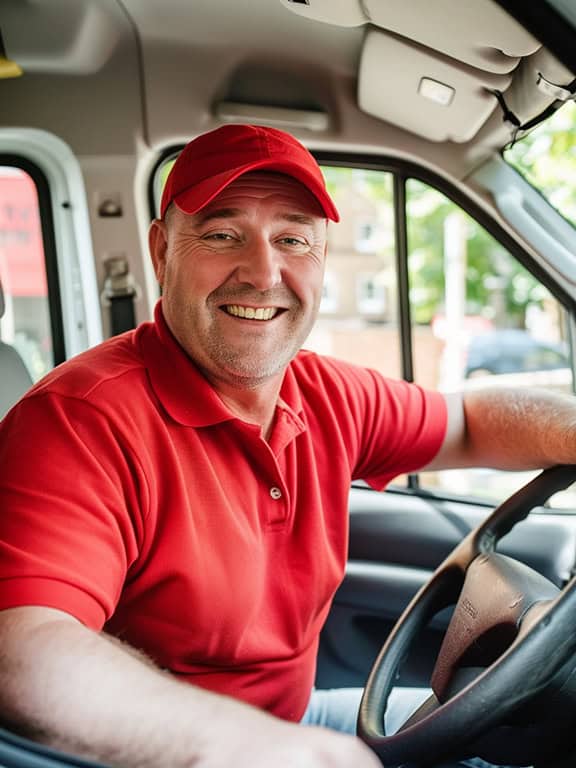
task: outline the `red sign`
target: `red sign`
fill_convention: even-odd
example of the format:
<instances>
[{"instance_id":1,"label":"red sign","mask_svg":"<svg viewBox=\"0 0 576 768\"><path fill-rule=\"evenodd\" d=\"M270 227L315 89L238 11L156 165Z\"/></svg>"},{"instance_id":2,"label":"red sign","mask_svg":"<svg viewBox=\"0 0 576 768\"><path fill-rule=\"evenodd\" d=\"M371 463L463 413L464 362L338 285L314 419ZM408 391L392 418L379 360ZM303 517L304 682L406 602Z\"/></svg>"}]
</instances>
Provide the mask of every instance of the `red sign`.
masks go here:
<instances>
[{"instance_id":1,"label":"red sign","mask_svg":"<svg viewBox=\"0 0 576 768\"><path fill-rule=\"evenodd\" d=\"M14 296L47 296L47 288L45 264L36 187L30 176L22 170L16 168L0 167L0 279L5 293Z\"/></svg>"}]
</instances>

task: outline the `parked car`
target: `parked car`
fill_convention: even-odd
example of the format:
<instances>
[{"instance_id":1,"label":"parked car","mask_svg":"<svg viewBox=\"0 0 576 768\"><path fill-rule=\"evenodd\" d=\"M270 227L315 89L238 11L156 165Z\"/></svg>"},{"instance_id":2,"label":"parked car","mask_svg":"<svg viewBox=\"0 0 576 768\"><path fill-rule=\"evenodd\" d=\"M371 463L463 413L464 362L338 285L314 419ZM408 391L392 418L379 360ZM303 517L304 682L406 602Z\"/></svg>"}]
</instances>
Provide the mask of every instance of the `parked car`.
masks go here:
<instances>
[{"instance_id":1,"label":"parked car","mask_svg":"<svg viewBox=\"0 0 576 768\"><path fill-rule=\"evenodd\" d=\"M465 375L469 377L490 374L494 375L511 373L545 371L570 368L570 361L566 349L563 345L539 340L526 331L517 329L504 329L473 336L468 345Z\"/></svg>"}]
</instances>

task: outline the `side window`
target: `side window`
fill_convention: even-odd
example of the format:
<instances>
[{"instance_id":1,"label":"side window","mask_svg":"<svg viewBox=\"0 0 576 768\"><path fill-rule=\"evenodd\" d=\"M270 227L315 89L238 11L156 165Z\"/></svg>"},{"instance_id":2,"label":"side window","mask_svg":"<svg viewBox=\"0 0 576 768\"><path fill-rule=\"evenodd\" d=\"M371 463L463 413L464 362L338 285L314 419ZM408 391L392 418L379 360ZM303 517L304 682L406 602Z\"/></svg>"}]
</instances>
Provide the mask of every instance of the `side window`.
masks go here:
<instances>
[{"instance_id":1,"label":"side window","mask_svg":"<svg viewBox=\"0 0 576 768\"><path fill-rule=\"evenodd\" d=\"M565 311L552 294L479 224L440 192L417 180L411 179L406 184L408 235L408 260L413 337L419 341L413 345L415 381L446 392L482 387L540 387L565 392L573 392L572 373L567 335L568 325ZM420 479L422 487L434 487L455 493L498 501L521 485L527 476L482 469L423 474Z\"/></svg>"},{"instance_id":2,"label":"side window","mask_svg":"<svg viewBox=\"0 0 576 768\"><path fill-rule=\"evenodd\" d=\"M323 166L329 189L341 214L341 224L329 227L329 253L320 315L305 345L309 348L379 370L386 376L401 377L407 349L411 349L411 365L415 381L425 387L447 392L486 386L541 387L572 393L573 385L566 312L552 294L471 216L433 187L413 178L405 182L405 211L394 211L394 172L353 168ZM420 488L491 501L500 501L527 481L527 474L475 469L422 474L417 480ZM399 279L395 219L406 216L408 281ZM575 505L576 501L558 494L553 505ZM410 324L400 321L400 306L409 307ZM410 343L400 332L401 325L410 332ZM407 478L398 478L396 484L405 484Z\"/></svg>"},{"instance_id":3,"label":"side window","mask_svg":"<svg viewBox=\"0 0 576 768\"><path fill-rule=\"evenodd\" d=\"M37 381L54 366L54 351L46 267L40 218L38 193L35 182L27 172L17 167L0 165L0 280L3 296L3 312L0 318L0 340L14 349L22 360L32 381Z\"/></svg>"},{"instance_id":4,"label":"side window","mask_svg":"<svg viewBox=\"0 0 576 768\"><path fill-rule=\"evenodd\" d=\"M401 377L400 359L400 342L397 312L397 299L393 196L393 178L391 173L383 171L324 166L323 170L330 193L342 215L342 221L336 226L328 226L329 256L326 270L324 290L318 319L306 343L307 348L376 369L388 376Z\"/></svg>"}]
</instances>

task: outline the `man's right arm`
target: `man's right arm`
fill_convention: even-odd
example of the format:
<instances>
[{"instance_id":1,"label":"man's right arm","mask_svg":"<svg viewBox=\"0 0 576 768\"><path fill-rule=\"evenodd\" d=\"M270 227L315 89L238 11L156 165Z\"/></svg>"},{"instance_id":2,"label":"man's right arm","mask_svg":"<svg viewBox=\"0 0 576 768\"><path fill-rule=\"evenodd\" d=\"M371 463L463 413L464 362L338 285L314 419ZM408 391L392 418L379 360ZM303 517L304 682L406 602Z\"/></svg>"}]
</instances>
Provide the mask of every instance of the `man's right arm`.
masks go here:
<instances>
[{"instance_id":1,"label":"man's right arm","mask_svg":"<svg viewBox=\"0 0 576 768\"><path fill-rule=\"evenodd\" d=\"M377 768L381 762L357 739L318 728L287 723L248 705L179 681L159 669L136 651L105 635L92 632L67 613L45 607L19 607L0 612L0 720L22 733L59 749L125 768L155 768L159 766L207 768L267 768L271 765L293 768Z\"/></svg>"}]
</instances>

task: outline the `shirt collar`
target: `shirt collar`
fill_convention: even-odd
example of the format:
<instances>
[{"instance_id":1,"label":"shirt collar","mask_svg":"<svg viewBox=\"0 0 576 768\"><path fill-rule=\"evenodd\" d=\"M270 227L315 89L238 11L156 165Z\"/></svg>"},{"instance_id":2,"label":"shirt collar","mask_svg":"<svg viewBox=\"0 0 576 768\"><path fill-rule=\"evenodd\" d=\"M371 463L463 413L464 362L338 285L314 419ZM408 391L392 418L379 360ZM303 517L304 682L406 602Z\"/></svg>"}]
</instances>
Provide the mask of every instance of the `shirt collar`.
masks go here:
<instances>
[{"instance_id":1,"label":"shirt collar","mask_svg":"<svg viewBox=\"0 0 576 768\"><path fill-rule=\"evenodd\" d=\"M160 299L155 307L153 323L147 323L140 326L138 337L142 354L152 387L163 407L175 421L187 426L202 427L209 426L237 418L226 406L213 388L173 336L164 318ZM302 401L293 368L289 365L284 377L280 394L279 406L293 415L298 422L302 408Z\"/></svg>"}]
</instances>

